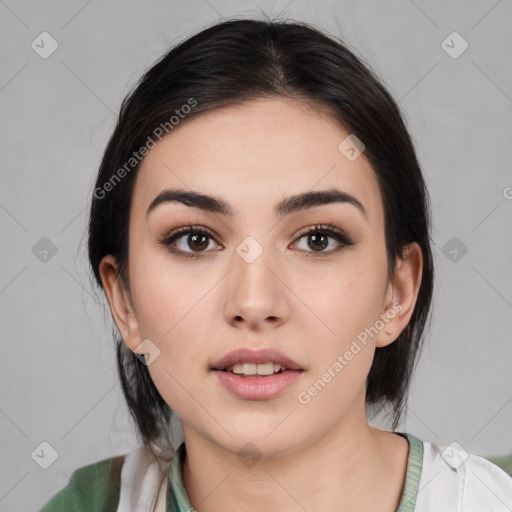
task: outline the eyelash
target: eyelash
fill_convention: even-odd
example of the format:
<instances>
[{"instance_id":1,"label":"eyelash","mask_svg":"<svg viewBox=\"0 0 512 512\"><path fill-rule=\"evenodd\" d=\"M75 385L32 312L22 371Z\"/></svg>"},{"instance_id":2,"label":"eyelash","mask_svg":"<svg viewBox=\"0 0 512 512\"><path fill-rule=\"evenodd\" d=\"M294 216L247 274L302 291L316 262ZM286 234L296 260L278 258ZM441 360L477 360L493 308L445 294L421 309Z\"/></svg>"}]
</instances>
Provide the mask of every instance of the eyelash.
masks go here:
<instances>
[{"instance_id":1,"label":"eyelash","mask_svg":"<svg viewBox=\"0 0 512 512\"><path fill-rule=\"evenodd\" d=\"M335 240L339 245L337 248L326 251L317 252L313 251L304 251L308 256L317 257L322 257L327 256L339 251L344 248L355 245L350 236L344 231L329 225L323 225L317 224L317 225L307 228L298 235L295 243L311 233L327 235ZM162 238L159 243L167 248L171 253L188 258L197 258L209 251L189 252L182 251L171 247L176 240L187 234L202 234L206 235L215 241L215 235L213 231L205 227L189 225L178 228L169 233Z\"/></svg>"}]
</instances>

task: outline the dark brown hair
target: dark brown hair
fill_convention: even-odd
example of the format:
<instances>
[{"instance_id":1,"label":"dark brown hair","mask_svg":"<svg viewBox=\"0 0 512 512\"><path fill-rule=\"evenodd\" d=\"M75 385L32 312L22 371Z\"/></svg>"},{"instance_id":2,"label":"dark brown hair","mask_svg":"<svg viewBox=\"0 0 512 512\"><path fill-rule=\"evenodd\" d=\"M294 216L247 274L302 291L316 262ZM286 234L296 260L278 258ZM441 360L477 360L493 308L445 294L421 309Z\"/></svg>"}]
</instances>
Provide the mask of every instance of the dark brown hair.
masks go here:
<instances>
[{"instance_id":1,"label":"dark brown hair","mask_svg":"<svg viewBox=\"0 0 512 512\"><path fill-rule=\"evenodd\" d=\"M108 143L99 170L91 205L88 246L90 263L98 285L102 287L98 264L105 255L114 255L119 265L119 275L128 290L128 231L132 193L142 147L155 137L155 130L165 128L165 133L172 133L173 122L185 122L205 112L269 96L304 101L325 109L365 145L365 155L377 176L385 212L385 235L389 276L394 274L395 264L407 243L418 242L423 254L422 281L412 318L397 340L383 348L377 348L367 380L366 402L376 410L389 407L395 429L405 409L409 384L429 315L433 289L434 272L430 236L430 213L428 195L411 139L396 103L369 67L339 40L301 22L239 19L219 23L202 31L173 48L148 70L122 104L117 125ZM117 340L118 372L128 406L145 445L156 442L168 443L168 426L172 411L156 389L145 364L135 357L119 336Z\"/></svg>"}]
</instances>

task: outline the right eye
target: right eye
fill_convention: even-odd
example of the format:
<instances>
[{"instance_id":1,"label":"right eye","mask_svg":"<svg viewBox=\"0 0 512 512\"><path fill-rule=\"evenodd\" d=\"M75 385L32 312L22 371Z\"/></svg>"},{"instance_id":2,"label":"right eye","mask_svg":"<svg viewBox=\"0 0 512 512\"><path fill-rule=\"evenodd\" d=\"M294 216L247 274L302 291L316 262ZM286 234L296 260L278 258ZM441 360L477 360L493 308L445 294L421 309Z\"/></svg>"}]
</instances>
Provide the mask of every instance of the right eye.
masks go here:
<instances>
[{"instance_id":1,"label":"right eye","mask_svg":"<svg viewBox=\"0 0 512 512\"><path fill-rule=\"evenodd\" d=\"M160 242L163 245L172 253L182 257L195 258L200 257L205 252L209 252L208 248L215 238L214 232L203 226L185 226L176 229L166 235Z\"/></svg>"}]
</instances>

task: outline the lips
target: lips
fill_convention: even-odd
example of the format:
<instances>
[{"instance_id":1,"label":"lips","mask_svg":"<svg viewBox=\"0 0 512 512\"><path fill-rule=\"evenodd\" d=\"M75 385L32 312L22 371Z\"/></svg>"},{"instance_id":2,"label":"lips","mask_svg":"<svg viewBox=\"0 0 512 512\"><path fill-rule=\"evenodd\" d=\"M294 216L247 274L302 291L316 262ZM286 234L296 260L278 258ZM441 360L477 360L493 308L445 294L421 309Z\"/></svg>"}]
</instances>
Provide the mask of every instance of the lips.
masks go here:
<instances>
[{"instance_id":1,"label":"lips","mask_svg":"<svg viewBox=\"0 0 512 512\"><path fill-rule=\"evenodd\" d=\"M269 400L277 397L286 390L292 387L300 378L304 370L300 365L275 349L251 350L244 348L230 352L211 365L210 369L217 380L228 392L239 399L248 400Z\"/></svg>"},{"instance_id":2,"label":"lips","mask_svg":"<svg viewBox=\"0 0 512 512\"><path fill-rule=\"evenodd\" d=\"M271 363L281 366L283 371L290 370L302 370L300 365L275 349L263 349L254 351L245 348L241 348L230 352L212 364L210 368L212 370L223 371L228 369L232 369L234 365L242 365L246 364L263 365L267 363Z\"/></svg>"}]
</instances>

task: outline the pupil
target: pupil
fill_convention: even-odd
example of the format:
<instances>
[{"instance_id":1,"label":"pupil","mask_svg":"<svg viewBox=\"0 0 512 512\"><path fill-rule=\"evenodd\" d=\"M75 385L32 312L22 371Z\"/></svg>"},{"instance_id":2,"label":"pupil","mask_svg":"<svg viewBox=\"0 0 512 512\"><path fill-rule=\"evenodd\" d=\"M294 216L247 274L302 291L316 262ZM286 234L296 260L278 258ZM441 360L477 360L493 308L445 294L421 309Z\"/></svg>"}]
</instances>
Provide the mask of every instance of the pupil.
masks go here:
<instances>
[{"instance_id":1,"label":"pupil","mask_svg":"<svg viewBox=\"0 0 512 512\"><path fill-rule=\"evenodd\" d=\"M315 235L311 235L311 239L313 242L313 244L317 244L317 242L320 242L320 245L309 245L314 249L324 249L328 244L327 236L323 234L318 235L314 234Z\"/></svg>"},{"instance_id":2,"label":"pupil","mask_svg":"<svg viewBox=\"0 0 512 512\"><path fill-rule=\"evenodd\" d=\"M201 250L206 248L208 245L207 236L203 234L195 234L189 236L189 241L191 240L193 241L191 247L192 249L196 248ZM196 243L201 237L204 241L201 243Z\"/></svg>"}]
</instances>

